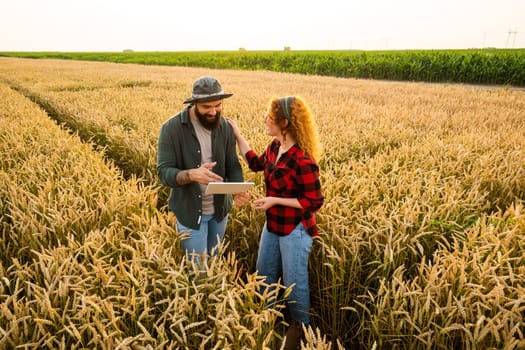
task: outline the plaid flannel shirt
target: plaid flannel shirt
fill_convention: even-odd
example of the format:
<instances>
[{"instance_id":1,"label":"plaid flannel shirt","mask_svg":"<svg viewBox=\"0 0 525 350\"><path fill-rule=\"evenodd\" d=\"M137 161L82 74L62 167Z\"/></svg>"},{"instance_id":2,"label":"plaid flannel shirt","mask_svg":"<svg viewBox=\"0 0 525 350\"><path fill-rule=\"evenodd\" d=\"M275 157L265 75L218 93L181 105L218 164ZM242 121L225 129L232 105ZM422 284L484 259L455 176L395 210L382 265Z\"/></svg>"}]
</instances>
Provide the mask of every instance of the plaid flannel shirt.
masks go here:
<instances>
[{"instance_id":1,"label":"plaid flannel shirt","mask_svg":"<svg viewBox=\"0 0 525 350\"><path fill-rule=\"evenodd\" d=\"M246 156L250 169L254 171L264 170L266 196L289 198L297 198L303 209L300 209L278 205L269 208L266 212L267 226L269 231L278 235L287 235L301 222L311 236L318 236L318 231L314 214L322 206L324 199L321 190L318 165L310 158L295 144L275 163L278 154L280 143L276 138L259 157L253 150L247 151Z\"/></svg>"}]
</instances>

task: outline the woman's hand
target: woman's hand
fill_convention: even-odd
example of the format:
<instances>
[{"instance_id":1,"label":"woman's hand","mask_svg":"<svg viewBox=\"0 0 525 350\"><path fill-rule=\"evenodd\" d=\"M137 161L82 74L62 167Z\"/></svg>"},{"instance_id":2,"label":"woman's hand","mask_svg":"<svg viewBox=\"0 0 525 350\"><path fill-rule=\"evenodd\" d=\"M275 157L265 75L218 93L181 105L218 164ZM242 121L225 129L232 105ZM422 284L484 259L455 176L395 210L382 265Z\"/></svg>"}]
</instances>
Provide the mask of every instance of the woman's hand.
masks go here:
<instances>
[{"instance_id":1,"label":"woman's hand","mask_svg":"<svg viewBox=\"0 0 525 350\"><path fill-rule=\"evenodd\" d=\"M240 130L235 120L234 120L230 118L226 118L228 122L231 126L234 134L238 140L241 135Z\"/></svg>"},{"instance_id":2,"label":"woman's hand","mask_svg":"<svg viewBox=\"0 0 525 350\"><path fill-rule=\"evenodd\" d=\"M277 202L277 198L273 197L263 197L265 198L258 199L253 202L256 209L261 210L266 210L270 208L276 204Z\"/></svg>"},{"instance_id":3,"label":"woman's hand","mask_svg":"<svg viewBox=\"0 0 525 350\"><path fill-rule=\"evenodd\" d=\"M247 152L251 149L247 141L243 137L237 124L233 119L227 118L226 118L228 122L231 126L239 148L239 150L245 162L247 162L246 155Z\"/></svg>"}]
</instances>

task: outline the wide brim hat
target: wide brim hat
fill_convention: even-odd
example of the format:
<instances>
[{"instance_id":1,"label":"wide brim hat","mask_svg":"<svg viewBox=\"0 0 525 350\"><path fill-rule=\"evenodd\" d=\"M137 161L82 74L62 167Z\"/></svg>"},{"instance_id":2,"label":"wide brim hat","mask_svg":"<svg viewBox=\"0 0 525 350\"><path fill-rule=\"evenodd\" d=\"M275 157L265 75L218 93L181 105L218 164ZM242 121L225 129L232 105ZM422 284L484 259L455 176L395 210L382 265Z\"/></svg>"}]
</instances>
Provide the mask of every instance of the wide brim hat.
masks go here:
<instances>
[{"instance_id":1,"label":"wide brim hat","mask_svg":"<svg viewBox=\"0 0 525 350\"><path fill-rule=\"evenodd\" d=\"M183 101L184 104L189 103L205 102L219 100L230 97L234 94L230 93L225 93L222 88L218 80L212 77L206 76L197 79L193 84L192 92L192 96Z\"/></svg>"}]
</instances>

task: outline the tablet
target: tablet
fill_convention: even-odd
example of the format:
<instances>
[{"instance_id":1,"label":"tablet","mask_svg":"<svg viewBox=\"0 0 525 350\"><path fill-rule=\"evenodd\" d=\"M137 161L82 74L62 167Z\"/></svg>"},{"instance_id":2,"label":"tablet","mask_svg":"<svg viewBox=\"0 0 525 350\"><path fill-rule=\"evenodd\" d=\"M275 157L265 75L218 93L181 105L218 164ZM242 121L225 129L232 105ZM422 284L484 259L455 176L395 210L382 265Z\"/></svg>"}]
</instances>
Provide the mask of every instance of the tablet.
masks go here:
<instances>
[{"instance_id":1,"label":"tablet","mask_svg":"<svg viewBox=\"0 0 525 350\"><path fill-rule=\"evenodd\" d=\"M255 184L252 182L211 182L208 184L205 194L231 194L235 193L244 192Z\"/></svg>"}]
</instances>

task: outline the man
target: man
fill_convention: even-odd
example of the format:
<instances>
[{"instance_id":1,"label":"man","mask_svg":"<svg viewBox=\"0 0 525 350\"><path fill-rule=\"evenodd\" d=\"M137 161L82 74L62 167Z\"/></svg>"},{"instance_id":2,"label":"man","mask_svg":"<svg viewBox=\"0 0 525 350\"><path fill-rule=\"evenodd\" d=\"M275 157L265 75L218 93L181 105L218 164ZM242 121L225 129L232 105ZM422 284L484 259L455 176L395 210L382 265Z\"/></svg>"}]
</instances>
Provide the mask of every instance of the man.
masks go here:
<instances>
[{"instance_id":1,"label":"man","mask_svg":"<svg viewBox=\"0 0 525 350\"><path fill-rule=\"evenodd\" d=\"M234 94L224 92L218 80L207 76L198 79L193 83L192 96L184 101L188 106L163 124L159 134L157 167L159 179L162 184L171 188L168 204L169 209L175 214L178 232L187 233L187 237L183 237L181 245L186 254L194 255L197 259L210 255L224 237L228 216L232 206L232 196L221 194L205 194L208 182L242 182L243 178L241 166L236 153L236 139L230 125L221 114L223 99L230 97ZM246 193L234 194L236 205L243 205L248 203L250 196Z\"/></svg>"}]
</instances>

